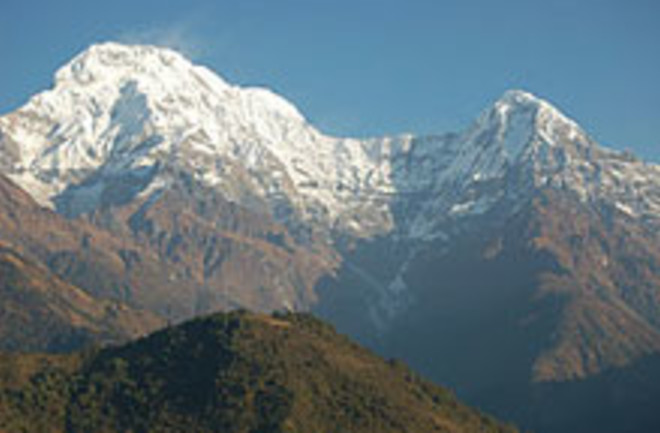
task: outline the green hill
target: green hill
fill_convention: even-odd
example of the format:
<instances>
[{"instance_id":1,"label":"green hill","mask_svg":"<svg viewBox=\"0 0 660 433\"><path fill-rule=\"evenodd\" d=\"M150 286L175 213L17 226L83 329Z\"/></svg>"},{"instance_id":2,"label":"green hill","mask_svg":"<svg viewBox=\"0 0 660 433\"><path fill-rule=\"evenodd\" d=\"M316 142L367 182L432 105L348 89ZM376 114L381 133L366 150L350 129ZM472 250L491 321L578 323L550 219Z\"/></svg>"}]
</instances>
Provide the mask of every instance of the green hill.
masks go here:
<instances>
[{"instance_id":1,"label":"green hill","mask_svg":"<svg viewBox=\"0 0 660 433\"><path fill-rule=\"evenodd\" d=\"M512 432L516 431L458 402L450 392L423 380L399 362L383 360L335 332L333 328L308 315L292 314L269 316L235 312L199 319L161 331L128 345L91 352L56 356L10 355L0 358L0 432L60 433L175 432L298 432L303 433L400 432Z\"/></svg>"}]
</instances>

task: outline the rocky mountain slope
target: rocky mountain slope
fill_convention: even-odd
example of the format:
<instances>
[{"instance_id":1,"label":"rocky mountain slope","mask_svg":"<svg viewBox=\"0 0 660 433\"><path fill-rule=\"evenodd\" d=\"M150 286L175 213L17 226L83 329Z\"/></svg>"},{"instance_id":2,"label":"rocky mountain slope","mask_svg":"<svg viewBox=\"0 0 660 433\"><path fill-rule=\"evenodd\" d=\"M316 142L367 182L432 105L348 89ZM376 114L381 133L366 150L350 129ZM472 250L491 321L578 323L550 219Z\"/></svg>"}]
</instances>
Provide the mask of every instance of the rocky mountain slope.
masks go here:
<instances>
[{"instance_id":1,"label":"rocky mountain slope","mask_svg":"<svg viewBox=\"0 0 660 433\"><path fill-rule=\"evenodd\" d=\"M68 219L53 211L39 206L32 197L0 174L0 240L12 245L33 260L42 263L61 278L84 289L92 296L126 303L140 309L148 309L163 317L176 320L222 308L245 307L264 310L288 308L303 308L315 299L311 287L321 273L330 271L337 259L328 253L326 262L297 246L285 230L266 216L253 214L211 195L206 202L174 187L163 194L162 201L156 200L146 209L141 201L107 212L94 213L89 219Z\"/></svg>"},{"instance_id":2,"label":"rocky mountain slope","mask_svg":"<svg viewBox=\"0 0 660 433\"><path fill-rule=\"evenodd\" d=\"M138 311L116 302L95 299L86 292L59 279L46 268L23 257L5 244L0 243L0 351L49 351L53 352L68 351L99 343L115 343L124 342L141 336L164 325L164 321L148 311Z\"/></svg>"},{"instance_id":3,"label":"rocky mountain slope","mask_svg":"<svg viewBox=\"0 0 660 433\"><path fill-rule=\"evenodd\" d=\"M47 358L6 356L0 358L0 431L66 432L211 432L280 431L301 432L317 431L330 432L512 432L516 430L461 404L446 390L422 380L401 363L384 361L334 331L331 327L306 315L271 316L233 313L200 319L162 331L131 344L94 353Z\"/></svg>"}]
</instances>

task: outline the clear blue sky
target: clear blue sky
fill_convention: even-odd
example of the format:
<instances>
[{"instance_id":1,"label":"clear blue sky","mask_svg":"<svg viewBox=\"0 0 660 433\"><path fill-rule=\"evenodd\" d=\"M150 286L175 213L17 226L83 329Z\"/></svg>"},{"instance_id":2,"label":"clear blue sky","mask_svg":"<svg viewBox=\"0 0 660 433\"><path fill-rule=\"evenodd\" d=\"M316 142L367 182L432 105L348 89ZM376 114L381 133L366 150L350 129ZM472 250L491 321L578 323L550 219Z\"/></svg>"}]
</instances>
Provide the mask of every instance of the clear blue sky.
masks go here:
<instances>
[{"instance_id":1,"label":"clear blue sky","mask_svg":"<svg viewBox=\"0 0 660 433\"><path fill-rule=\"evenodd\" d=\"M628 148L645 157L660 162L660 0L478 0L446 1L386 0L217 0L154 1L124 0L95 1L3 0L0 10L0 114L18 107L32 94L49 86L55 69L91 43L109 40L162 44L177 47L234 83L269 86L295 103L310 120L327 133L359 136L406 132L429 133L463 129L483 108L509 88L523 88L551 101L584 126L600 143L619 148Z\"/></svg>"}]
</instances>

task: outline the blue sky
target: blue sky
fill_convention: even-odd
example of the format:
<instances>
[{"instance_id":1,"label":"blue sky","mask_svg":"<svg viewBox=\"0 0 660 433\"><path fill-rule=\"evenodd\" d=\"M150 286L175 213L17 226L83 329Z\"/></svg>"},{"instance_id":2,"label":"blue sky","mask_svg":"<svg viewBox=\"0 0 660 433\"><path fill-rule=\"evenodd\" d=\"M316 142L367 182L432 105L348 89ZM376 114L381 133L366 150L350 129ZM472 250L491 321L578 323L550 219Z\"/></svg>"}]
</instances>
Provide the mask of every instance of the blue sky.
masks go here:
<instances>
[{"instance_id":1,"label":"blue sky","mask_svg":"<svg viewBox=\"0 0 660 433\"><path fill-rule=\"evenodd\" d=\"M579 122L602 144L631 150L643 156L660 162L660 2L653 0L464 0L460 1L372 0L303 0L69 1L4 0L0 17L0 114L13 110L34 93L50 86L54 70L91 43L109 40L162 44L180 49L196 61L205 64L233 83L269 86L295 103L312 122L329 134L362 136L405 132L438 133L461 129L508 88L523 88L547 99Z\"/></svg>"}]
</instances>

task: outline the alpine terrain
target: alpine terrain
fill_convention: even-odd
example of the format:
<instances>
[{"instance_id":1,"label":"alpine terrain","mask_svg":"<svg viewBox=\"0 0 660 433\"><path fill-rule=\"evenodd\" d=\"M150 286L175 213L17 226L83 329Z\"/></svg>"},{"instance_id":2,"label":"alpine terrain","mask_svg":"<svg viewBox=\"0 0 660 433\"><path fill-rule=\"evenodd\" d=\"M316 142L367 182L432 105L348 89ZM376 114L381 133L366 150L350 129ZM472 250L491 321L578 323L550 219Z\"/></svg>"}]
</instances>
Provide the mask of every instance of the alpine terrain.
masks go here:
<instances>
[{"instance_id":1,"label":"alpine terrain","mask_svg":"<svg viewBox=\"0 0 660 433\"><path fill-rule=\"evenodd\" d=\"M599 145L574 121L547 102L525 91L509 90L462 132L433 136L406 135L366 139L330 137L315 129L291 103L267 89L237 87L170 49L105 43L90 47L56 72L53 88L32 97L24 106L0 119L0 240L61 284L86 296L98 306L121 305L122 311L176 321L221 309L286 310L313 311L383 354L400 357L432 379L451 385L468 401L538 432L646 432L660 427L656 404L660 387L660 166Z\"/></svg>"}]
</instances>

